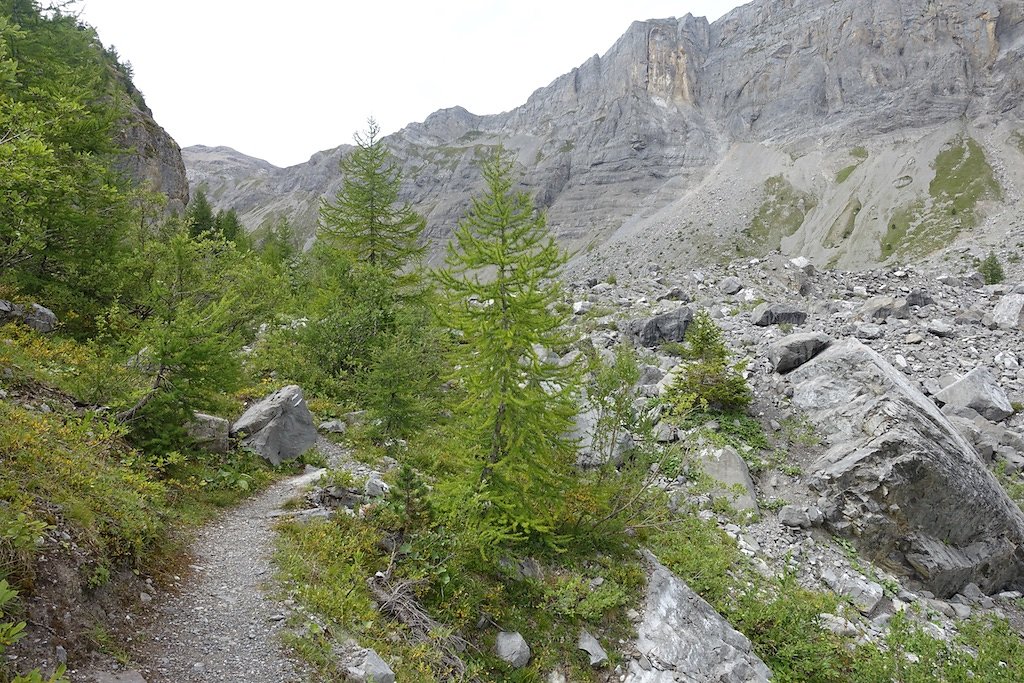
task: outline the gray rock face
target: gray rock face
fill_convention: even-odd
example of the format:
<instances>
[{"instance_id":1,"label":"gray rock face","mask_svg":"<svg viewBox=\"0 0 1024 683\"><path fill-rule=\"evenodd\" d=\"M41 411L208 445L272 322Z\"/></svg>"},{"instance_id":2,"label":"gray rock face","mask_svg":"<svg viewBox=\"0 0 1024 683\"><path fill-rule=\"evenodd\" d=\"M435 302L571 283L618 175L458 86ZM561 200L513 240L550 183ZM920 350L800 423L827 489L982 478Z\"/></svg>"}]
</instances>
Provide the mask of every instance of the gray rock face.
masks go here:
<instances>
[{"instance_id":1,"label":"gray rock face","mask_svg":"<svg viewBox=\"0 0 1024 683\"><path fill-rule=\"evenodd\" d=\"M584 468L591 468L598 467L610 461L617 465L621 464L626 451L633 446L632 436L624 430L619 433L615 444L601 444L595 442L595 431L597 427L598 417L598 412L592 408L581 413L577 416L574 428L569 438L577 442L577 465Z\"/></svg>"},{"instance_id":2,"label":"gray rock face","mask_svg":"<svg viewBox=\"0 0 1024 683\"><path fill-rule=\"evenodd\" d=\"M771 325L782 324L800 325L804 323L807 317L807 313L791 305L782 303L771 304L766 302L758 306L752 313L752 324L763 327Z\"/></svg>"},{"instance_id":3,"label":"gray rock face","mask_svg":"<svg viewBox=\"0 0 1024 683\"><path fill-rule=\"evenodd\" d=\"M652 348L664 342L679 342L683 341L687 327L693 319L693 311L689 308L684 306L657 316L629 321L627 325L627 330L641 346Z\"/></svg>"},{"instance_id":4,"label":"gray rock face","mask_svg":"<svg viewBox=\"0 0 1024 683\"><path fill-rule=\"evenodd\" d=\"M1010 416L1014 411L1006 394L999 386L995 378L985 367L978 367L973 370L935 395L937 400L953 408L970 408L987 419L997 422Z\"/></svg>"},{"instance_id":5,"label":"gray rock face","mask_svg":"<svg viewBox=\"0 0 1024 683\"><path fill-rule=\"evenodd\" d=\"M805 363L829 346L833 340L824 333L813 332L789 335L771 344L769 348L769 360L776 372L784 373L796 368Z\"/></svg>"},{"instance_id":6,"label":"gray rock face","mask_svg":"<svg viewBox=\"0 0 1024 683\"><path fill-rule=\"evenodd\" d=\"M1001 328L1010 329L1024 329L1024 294L1009 294L1000 299L993 312L993 319L995 324Z\"/></svg>"},{"instance_id":7,"label":"gray rock face","mask_svg":"<svg viewBox=\"0 0 1024 683\"><path fill-rule=\"evenodd\" d=\"M229 439L230 425L228 420L220 417L198 412L195 412L192 420L186 427L188 434L197 446L212 453L227 453L230 449Z\"/></svg>"},{"instance_id":8,"label":"gray rock face","mask_svg":"<svg viewBox=\"0 0 1024 683\"><path fill-rule=\"evenodd\" d=\"M716 498L723 498L738 511L759 512L754 485L745 461L731 446L713 451L705 451L698 457L698 463L705 474L723 485L712 493Z\"/></svg>"},{"instance_id":9,"label":"gray rock face","mask_svg":"<svg viewBox=\"0 0 1024 683\"><path fill-rule=\"evenodd\" d=\"M27 306L16 304L6 300L0 300L0 324L12 321L19 321L39 332L45 334L53 332L56 328L59 322L56 315L49 309L37 303L33 303Z\"/></svg>"},{"instance_id":10,"label":"gray rock face","mask_svg":"<svg viewBox=\"0 0 1024 683\"><path fill-rule=\"evenodd\" d=\"M934 405L878 354L853 338L834 345L788 376L794 387L793 405L804 410L808 418L825 437L830 448L807 470L811 485L825 499L826 528L851 540L863 555L882 565L902 568L903 573L920 581L927 589L941 596L952 595L969 582L990 593L1021 582L1024 569L1024 514L1009 498L970 444Z\"/></svg>"},{"instance_id":11,"label":"gray rock face","mask_svg":"<svg viewBox=\"0 0 1024 683\"><path fill-rule=\"evenodd\" d=\"M181 149L173 139L154 119L151 111L140 94L131 83L123 83L130 96L127 112L118 129L117 144L127 151L115 159L115 166L129 177L138 185L165 194L169 200L164 210L168 213L183 213L189 199L189 186Z\"/></svg>"},{"instance_id":12,"label":"gray rock face","mask_svg":"<svg viewBox=\"0 0 1024 683\"><path fill-rule=\"evenodd\" d=\"M241 439L242 446L252 449L274 465L296 458L315 444L317 433L300 387L291 384L277 391L250 407L231 427L231 435Z\"/></svg>"},{"instance_id":13,"label":"gray rock face","mask_svg":"<svg viewBox=\"0 0 1024 683\"><path fill-rule=\"evenodd\" d=\"M529 647L525 640L519 632L500 632L497 637L495 647L495 651L498 658L516 668L521 668L526 666L529 662L531 658L531 652Z\"/></svg>"},{"instance_id":14,"label":"gray rock face","mask_svg":"<svg viewBox=\"0 0 1024 683\"><path fill-rule=\"evenodd\" d=\"M771 679L769 668L753 653L750 641L733 628L706 602L670 571L647 555L654 568L647 585L643 618L637 629L636 649L657 666L646 669L636 660L631 661L625 679L626 683L671 683L677 681L712 681L724 683L761 683Z\"/></svg>"},{"instance_id":15,"label":"gray rock face","mask_svg":"<svg viewBox=\"0 0 1024 683\"><path fill-rule=\"evenodd\" d=\"M633 23L611 48L536 91L523 105L503 114L479 116L458 107L437 112L385 139L403 165L405 181L401 194L428 218L428 234L436 245L444 243L471 194L481 187L475 149L502 141L517 153L526 186L538 199L559 239L571 247L604 241L618 231L632 243L681 242L677 234L714 232L699 227L716 218L715 229L733 235L751 226L747 209L757 212L757 195L766 179L792 169L788 143L797 141L830 156L809 162L817 169L847 166L849 147L881 134L927 129L988 116L995 120L1020 120L1024 77L1020 65L1021 12L1014 0L963 0L943 4L940 17L929 0L755 0L712 22L691 16ZM319 198L333 196L340 182L336 163L351 147L345 146L313 155L307 163L281 170L233 151L198 147L185 150L192 186L206 185L218 208L235 207L250 230L271 214L282 213L306 237L314 232ZM699 200L677 204L681 196L721 169L722 189L744 208L727 216L706 210ZM880 214L910 203L921 190L922 179L909 176L909 186L893 186L891 159L872 169L870 161L857 172L877 176L877 191L893 197ZM867 208L851 217L852 235L835 238L849 258L877 259L877 233L867 220ZM825 234L855 196L852 182L835 191L846 196L818 209ZM931 149L908 150L907 166L926 168L935 156ZM806 228L809 251L836 248L828 236ZM698 247L691 252L705 258L717 251ZM742 164L754 154L758 163Z\"/></svg>"}]
</instances>

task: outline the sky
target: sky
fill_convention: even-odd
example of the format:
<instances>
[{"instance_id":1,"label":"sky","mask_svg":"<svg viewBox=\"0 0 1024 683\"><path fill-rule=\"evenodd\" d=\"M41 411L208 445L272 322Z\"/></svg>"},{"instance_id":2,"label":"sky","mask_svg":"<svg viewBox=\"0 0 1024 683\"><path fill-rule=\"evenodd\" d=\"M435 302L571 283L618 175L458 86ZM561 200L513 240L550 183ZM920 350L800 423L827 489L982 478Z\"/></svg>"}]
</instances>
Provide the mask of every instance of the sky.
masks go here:
<instances>
[{"instance_id":1,"label":"sky","mask_svg":"<svg viewBox=\"0 0 1024 683\"><path fill-rule=\"evenodd\" d=\"M135 81L161 125L184 147L196 144L224 145L283 167L305 161L315 152L351 142L353 133L365 129L367 117L373 116L387 135L444 107L461 106L476 114L496 114L523 104L531 93L595 55L605 53L633 20L692 15L715 19L744 2L740 0L378 0L369 3L350 0L177 0L165 3L152 0L79 0L73 5L82 20L96 28L104 45L115 46L122 59L132 63Z\"/></svg>"}]
</instances>

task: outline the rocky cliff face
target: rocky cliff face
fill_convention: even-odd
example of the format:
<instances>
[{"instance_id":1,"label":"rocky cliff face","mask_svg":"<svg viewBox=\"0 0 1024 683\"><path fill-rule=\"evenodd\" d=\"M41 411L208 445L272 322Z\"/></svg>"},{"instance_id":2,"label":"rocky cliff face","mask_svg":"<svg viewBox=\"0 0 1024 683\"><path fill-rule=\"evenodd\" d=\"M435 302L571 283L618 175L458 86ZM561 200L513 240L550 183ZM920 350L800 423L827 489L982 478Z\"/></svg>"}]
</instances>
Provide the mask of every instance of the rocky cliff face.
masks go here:
<instances>
[{"instance_id":1,"label":"rocky cliff face","mask_svg":"<svg viewBox=\"0 0 1024 683\"><path fill-rule=\"evenodd\" d=\"M129 97L128 110L119 128L117 143L127 151L116 162L119 169L140 186L165 194L168 200L166 210L171 213L182 213L189 200L189 187L180 147L156 121L141 95L130 82L122 81Z\"/></svg>"},{"instance_id":2,"label":"rocky cliff face","mask_svg":"<svg viewBox=\"0 0 1024 683\"><path fill-rule=\"evenodd\" d=\"M1024 66L1024 4L1018 0L759 0L737 9L713 23L693 17L635 22L611 49L535 92L522 107L500 115L478 116L459 108L440 111L387 138L407 173L403 195L427 217L431 239L443 242L480 183L476 159L498 142L517 151L525 185L547 211L549 222L566 245L581 251L576 263L587 269L607 261L625 264L645 260L760 253L775 249L806 254L819 263L855 266L930 252L967 233L1000 234L1015 222L1024 175ZM276 169L224 149L192 148L184 150L192 186L204 185L218 207L235 207L251 229L270 216L283 214L311 235L320 196L333 194L339 183L337 161L348 147L338 147L288 169ZM966 176L983 178L974 188Z\"/></svg>"}]
</instances>

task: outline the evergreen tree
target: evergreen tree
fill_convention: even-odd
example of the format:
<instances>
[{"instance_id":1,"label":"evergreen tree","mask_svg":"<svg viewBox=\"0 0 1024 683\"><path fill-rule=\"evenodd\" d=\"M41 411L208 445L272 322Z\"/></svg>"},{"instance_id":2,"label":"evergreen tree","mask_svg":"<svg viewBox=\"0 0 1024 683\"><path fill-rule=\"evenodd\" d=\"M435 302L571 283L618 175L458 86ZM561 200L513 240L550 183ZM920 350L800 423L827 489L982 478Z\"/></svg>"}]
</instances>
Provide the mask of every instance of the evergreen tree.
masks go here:
<instances>
[{"instance_id":1,"label":"evergreen tree","mask_svg":"<svg viewBox=\"0 0 1024 683\"><path fill-rule=\"evenodd\" d=\"M244 231L238 218L237 213L233 208L226 211L219 211L215 219L216 230L225 240L237 243L244 235Z\"/></svg>"},{"instance_id":2,"label":"evergreen tree","mask_svg":"<svg viewBox=\"0 0 1024 683\"><path fill-rule=\"evenodd\" d=\"M215 231L217 226L213 210L203 190L197 190L189 203L186 215L190 233L194 238L203 235L211 236Z\"/></svg>"},{"instance_id":3,"label":"evergreen tree","mask_svg":"<svg viewBox=\"0 0 1024 683\"><path fill-rule=\"evenodd\" d=\"M468 445L475 466L472 474L484 543L531 538L551 541L561 497L575 457L575 446L567 437L576 415L574 367L561 368L542 359L536 349L559 347L563 342L561 327L567 321L553 307L560 294L557 278L566 259L548 231L543 214L536 211L529 196L513 189L513 160L501 147L482 166L486 189L459 224L448 250L448 269L438 276L450 298L451 318L447 323L462 335L456 373L466 394L460 413L467 419Z\"/></svg>"},{"instance_id":4,"label":"evergreen tree","mask_svg":"<svg viewBox=\"0 0 1024 683\"><path fill-rule=\"evenodd\" d=\"M320 234L338 247L352 253L355 258L392 273L400 271L424 251L419 242L426 223L407 203L399 204L398 197L402 175L397 163L379 135L380 129L375 120L370 117L366 134L355 134L356 148L339 162L344 181L333 202L322 200L320 212Z\"/></svg>"}]
</instances>

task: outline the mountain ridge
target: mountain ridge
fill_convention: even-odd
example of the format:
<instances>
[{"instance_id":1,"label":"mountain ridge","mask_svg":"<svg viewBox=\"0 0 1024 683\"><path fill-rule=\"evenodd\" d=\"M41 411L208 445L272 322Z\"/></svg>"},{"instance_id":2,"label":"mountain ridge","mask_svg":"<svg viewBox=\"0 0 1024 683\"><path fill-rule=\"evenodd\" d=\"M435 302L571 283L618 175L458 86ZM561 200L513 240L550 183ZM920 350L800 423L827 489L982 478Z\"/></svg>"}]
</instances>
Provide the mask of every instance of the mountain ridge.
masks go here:
<instances>
[{"instance_id":1,"label":"mountain ridge","mask_svg":"<svg viewBox=\"0 0 1024 683\"><path fill-rule=\"evenodd\" d=\"M886 259L882 224L921 200L930 182L928 168L939 154L932 136L941 130L945 144L1001 135L1005 139L982 144L988 164L1019 167L1010 139L1022 121L1024 10L1019 0L986 0L980 3L877 0L764 0L739 7L714 22L691 16L634 22L609 49L535 91L522 106L500 114L476 115L459 106L441 110L385 138L406 172L401 195L427 217L430 240L443 243L480 182L475 160L486 149L500 142L516 151L525 187L532 192L559 238L569 249L601 255L623 229L644 257L683 258L740 247L740 251L801 250L820 263L862 268ZM216 207L237 209L249 230L275 216L287 215L306 238L312 234L320 197L333 195L340 182L336 162L351 147L344 145L314 154L305 164L256 172L187 148L184 152L192 188L205 187ZM827 228L847 206L866 199L809 180L808 155L817 155L818 174L833 175L852 164L860 177L894 152L916 168L909 183L877 206L870 223L856 216L847 242L826 246ZM750 240L752 215L779 197L765 191L766 182L781 174L784 201L795 193L815 200L798 225L786 224L766 241ZM679 204L693 189L731 168L738 155L740 164L763 169L762 174L731 185L741 211L709 212L702 197ZM650 224L650 217L676 204L676 216L695 214L707 225L691 227L689 245L665 245L666 226ZM853 147L869 149L869 160L849 159ZM1012 172L1007 193L1015 195L1019 173ZM981 199L978 222L989 212Z\"/></svg>"}]
</instances>

